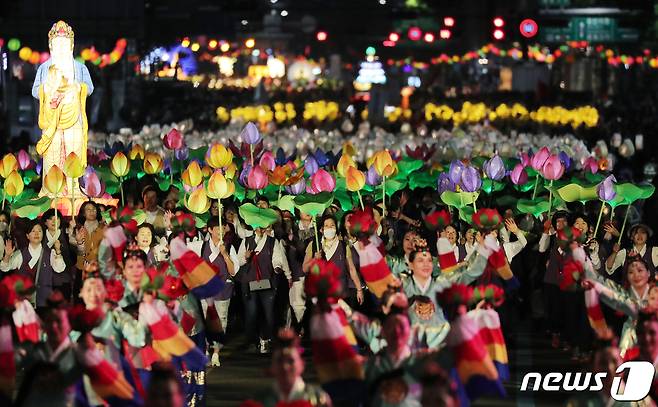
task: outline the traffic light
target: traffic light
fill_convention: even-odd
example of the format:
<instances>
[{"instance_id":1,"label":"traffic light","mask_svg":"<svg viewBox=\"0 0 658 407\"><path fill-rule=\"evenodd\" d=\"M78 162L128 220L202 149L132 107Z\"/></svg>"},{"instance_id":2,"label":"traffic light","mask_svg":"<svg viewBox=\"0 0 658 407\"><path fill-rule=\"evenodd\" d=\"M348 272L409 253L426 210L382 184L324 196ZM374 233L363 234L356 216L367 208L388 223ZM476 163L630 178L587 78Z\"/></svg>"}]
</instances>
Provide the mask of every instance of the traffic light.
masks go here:
<instances>
[{"instance_id":1,"label":"traffic light","mask_svg":"<svg viewBox=\"0 0 658 407\"><path fill-rule=\"evenodd\" d=\"M505 36L505 32L503 28L505 25L505 20L501 17L495 17L492 22L493 22L494 29L492 33L494 39L498 41L504 40Z\"/></svg>"}]
</instances>

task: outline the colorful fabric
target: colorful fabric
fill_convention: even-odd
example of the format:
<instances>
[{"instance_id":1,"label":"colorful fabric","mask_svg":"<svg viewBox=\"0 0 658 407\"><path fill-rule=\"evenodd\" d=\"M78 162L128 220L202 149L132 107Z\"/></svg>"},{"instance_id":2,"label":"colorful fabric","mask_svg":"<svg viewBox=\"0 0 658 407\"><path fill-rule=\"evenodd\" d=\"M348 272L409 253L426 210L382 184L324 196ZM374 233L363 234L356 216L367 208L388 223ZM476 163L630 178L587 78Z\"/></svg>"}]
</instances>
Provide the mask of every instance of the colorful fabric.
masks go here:
<instances>
[{"instance_id":1,"label":"colorful fabric","mask_svg":"<svg viewBox=\"0 0 658 407\"><path fill-rule=\"evenodd\" d=\"M310 322L311 338L313 361L317 371L320 383L327 383L339 380L352 379L362 379L364 374L360 356L355 351L345 334L345 329L337 312L333 310L329 312L319 312L313 315Z\"/></svg>"},{"instance_id":2,"label":"colorful fabric","mask_svg":"<svg viewBox=\"0 0 658 407\"><path fill-rule=\"evenodd\" d=\"M195 253L189 249L181 237L175 237L170 244L170 251L171 259L175 267L184 283L198 299L202 299L214 297L220 293L223 288L225 283L219 276L211 264L205 261Z\"/></svg>"},{"instance_id":3,"label":"colorful fabric","mask_svg":"<svg viewBox=\"0 0 658 407\"><path fill-rule=\"evenodd\" d=\"M594 331L598 334L605 332L608 328L599 300L599 295L595 289L592 289L584 291L587 314L590 325ZM596 281L594 284L598 284Z\"/></svg>"},{"instance_id":4,"label":"colorful fabric","mask_svg":"<svg viewBox=\"0 0 658 407\"><path fill-rule=\"evenodd\" d=\"M396 278L391 272L387 264L383 254L379 247L378 242L379 239L375 240L370 239L364 247L360 244L355 244L354 247L357 251L359 258L360 272L369 290L378 298L380 298L389 285L395 282Z\"/></svg>"},{"instance_id":5,"label":"colorful fabric","mask_svg":"<svg viewBox=\"0 0 658 407\"><path fill-rule=\"evenodd\" d=\"M12 317L19 342L29 342L36 343L39 341L40 331L39 321L36 313L31 303L27 300L23 300L16 303L15 310L12 314Z\"/></svg>"},{"instance_id":6,"label":"colorful fabric","mask_svg":"<svg viewBox=\"0 0 658 407\"><path fill-rule=\"evenodd\" d=\"M134 396L133 389L126 380L122 373L116 370L112 364L105 360L99 349L92 348L85 351L82 358L85 374L89 376L92 387L95 393L101 398L114 397L131 400Z\"/></svg>"},{"instance_id":7,"label":"colorful fabric","mask_svg":"<svg viewBox=\"0 0 658 407\"><path fill-rule=\"evenodd\" d=\"M10 399L12 398L15 385L16 369L11 326L7 324L0 326L0 366L3 366L0 370L0 392Z\"/></svg>"},{"instance_id":8,"label":"colorful fabric","mask_svg":"<svg viewBox=\"0 0 658 407\"><path fill-rule=\"evenodd\" d=\"M498 371L480 334L477 324L467 313L456 318L451 325L451 329L446 341L448 346L453 350L457 375L470 400L474 400L481 396L488 395L504 397L506 393L502 385Z\"/></svg>"},{"instance_id":9,"label":"colorful fabric","mask_svg":"<svg viewBox=\"0 0 658 407\"><path fill-rule=\"evenodd\" d=\"M174 356L179 357L184 361L189 369L194 371L203 370L207 361L205 355L172 319L165 303L160 300L155 300L151 303L141 302L139 309L139 320L147 325L151 331L153 349L165 360L169 360Z\"/></svg>"},{"instance_id":10,"label":"colorful fabric","mask_svg":"<svg viewBox=\"0 0 658 407\"><path fill-rule=\"evenodd\" d=\"M454 253L453 247L450 243L447 238L439 238L437 243L438 251L438 259L440 267L442 273L447 273L451 272L455 270L457 266L457 259Z\"/></svg>"},{"instance_id":11,"label":"colorful fabric","mask_svg":"<svg viewBox=\"0 0 658 407\"><path fill-rule=\"evenodd\" d=\"M104 234L106 240L109 244L113 252L115 260L118 262L123 262L123 254L126 247L128 241L123 228L121 225L117 225L106 228Z\"/></svg>"},{"instance_id":12,"label":"colorful fabric","mask_svg":"<svg viewBox=\"0 0 658 407\"><path fill-rule=\"evenodd\" d=\"M492 308L487 309L476 309L469 312L469 316L475 321L479 329L479 334L497 370L501 380L509 380L510 376L508 362L508 355L504 338L501 326L499 314Z\"/></svg>"}]
</instances>

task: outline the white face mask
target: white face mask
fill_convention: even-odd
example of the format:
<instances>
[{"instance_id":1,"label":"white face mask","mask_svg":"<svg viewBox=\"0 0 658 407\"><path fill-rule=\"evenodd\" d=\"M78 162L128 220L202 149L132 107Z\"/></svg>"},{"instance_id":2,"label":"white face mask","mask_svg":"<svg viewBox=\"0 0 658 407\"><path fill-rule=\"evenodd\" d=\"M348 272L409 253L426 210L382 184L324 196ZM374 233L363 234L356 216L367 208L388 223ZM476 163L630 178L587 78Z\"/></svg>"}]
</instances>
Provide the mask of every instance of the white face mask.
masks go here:
<instances>
[{"instance_id":1,"label":"white face mask","mask_svg":"<svg viewBox=\"0 0 658 407\"><path fill-rule=\"evenodd\" d=\"M327 239L333 239L336 235L336 229L331 228L327 228L323 230L323 236Z\"/></svg>"}]
</instances>

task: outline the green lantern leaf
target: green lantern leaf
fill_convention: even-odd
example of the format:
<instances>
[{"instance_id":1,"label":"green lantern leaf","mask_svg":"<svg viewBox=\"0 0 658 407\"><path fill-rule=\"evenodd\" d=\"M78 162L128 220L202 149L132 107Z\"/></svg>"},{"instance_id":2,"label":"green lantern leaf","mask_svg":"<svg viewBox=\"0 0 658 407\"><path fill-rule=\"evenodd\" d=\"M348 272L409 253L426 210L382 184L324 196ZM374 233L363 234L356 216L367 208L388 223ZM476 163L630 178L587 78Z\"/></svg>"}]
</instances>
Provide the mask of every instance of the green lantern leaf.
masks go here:
<instances>
[{"instance_id":1,"label":"green lantern leaf","mask_svg":"<svg viewBox=\"0 0 658 407\"><path fill-rule=\"evenodd\" d=\"M161 191L168 191L171 185L169 176L165 178L161 178L158 182L158 186Z\"/></svg>"},{"instance_id":2,"label":"green lantern leaf","mask_svg":"<svg viewBox=\"0 0 658 407\"><path fill-rule=\"evenodd\" d=\"M278 195L279 187L272 184L268 184L261 192L261 195L264 195L270 202L275 201L278 199Z\"/></svg>"},{"instance_id":3,"label":"green lantern leaf","mask_svg":"<svg viewBox=\"0 0 658 407\"><path fill-rule=\"evenodd\" d=\"M210 217L210 212L205 212L207 213L199 214L194 214L195 224L196 228L202 228L207 225L208 221Z\"/></svg>"},{"instance_id":4,"label":"green lantern leaf","mask_svg":"<svg viewBox=\"0 0 658 407\"><path fill-rule=\"evenodd\" d=\"M574 202L578 201L582 203L592 200L598 199L597 191L596 186L584 187L576 183L573 183L554 189L554 193L561 199L566 202Z\"/></svg>"},{"instance_id":5,"label":"green lantern leaf","mask_svg":"<svg viewBox=\"0 0 658 407\"><path fill-rule=\"evenodd\" d=\"M12 206L12 211L14 215L23 218L27 218L34 221L37 217L41 214L50 208L51 204L51 200L48 196L44 196L36 199L30 199L22 200L15 202Z\"/></svg>"},{"instance_id":6,"label":"green lantern leaf","mask_svg":"<svg viewBox=\"0 0 658 407\"><path fill-rule=\"evenodd\" d=\"M489 194L500 191L505 188L505 184L501 182L487 178L482 180L482 190Z\"/></svg>"},{"instance_id":7,"label":"green lantern leaf","mask_svg":"<svg viewBox=\"0 0 658 407\"><path fill-rule=\"evenodd\" d=\"M144 210L142 209L136 209L133 215L133 219L136 221L138 226L142 224L146 221L146 214Z\"/></svg>"},{"instance_id":8,"label":"green lantern leaf","mask_svg":"<svg viewBox=\"0 0 658 407\"><path fill-rule=\"evenodd\" d=\"M251 203L247 203L239 206L239 213L246 223L254 228L267 228L278 220L278 216L277 212L269 208L260 208Z\"/></svg>"},{"instance_id":9,"label":"green lantern leaf","mask_svg":"<svg viewBox=\"0 0 658 407\"><path fill-rule=\"evenodd\" d=\"M474 213L474 208L471 206L466 206L458 209L459 213L459 216L461 220L469 224L473 223L472 222L472 217L475 212Z\"/></svg>"},{"instance_id":10,"label":"green lantern leaf","mask_svg":"<svg viewBox=\"0 0 658 407\"><path fill-rule=\"evenodd\" d=\"M413 172L423 167L423 163L421 160L413 159L409 157L406 157L397 163L399 173L405 177L406 177Z\"/></svg>"},{"instance_id":11,"label":"green lantern leaf","mask_svg":"<svg viewBox=\"0 0 658 407\"><path fill-rule=\"evenodd\" d=\"M292 213L294 213L295 206L294 201L294 197L290 195L283 195L280 200L274 201L272 205L282 210L283 211L288 211Z\"/></svg>"},{"instance_id":12,"label":"green lantern leaf","mask_svg":"<svg viewBox=\"0 0 658 407\"><path fill-rule=\"evenodd\" d=\"M352 198L351 192L341 189L343 190L334 190L334 197L340 204L341 209L344 211L348 211L354 208L355 204ZM356 196L356 193L353 194Z\"/></svg>"},{"instance_id":13,"label":"green lantern leaf","mask_svg":"<svg viewBox=\"0 0 658 407\"><path fill-rule=\"evenodd\" d=\"M462 208L468 205L471 205L475 201L476 201L479 195L479 192L470 193L468 192L460 192L444 191L440 196L442 201L447 205L452 206L458 208Z\"/></svg>"},{"instance_id":14,"label":"green lantern leaf","mask_svg":"<svg viewBox=\"0 0 658 407\"><path fill-rule=\"evenodd\" d=\"M585 177L589 182L594 183L598 183L602 181L602 180L606 178L603 174L597 173L595 174L588 171L585 172Z\"/></svg>"},{"instance_id":15,"label":"green lantern leaf","mask_svg":"<svg viewBox=\"0 0 658 407\"><path fill-rule=\"evenodd\" d=\"M239 202L245 201L244 200L246 196L246 191L244 187L240 184L238 182L234 182L235 189L234 196Z\"/></svg>"},{"instance_id":16,"label":"green lantern leaf","mask_svg":"<svg viewBox=\"0 0 658 407\"><path fill-rule=\"evenodd\" d=\"M390 197L396 192L406 187L407 183L406 179L399 173L397 176L390 179L386 179L386 195Z\"/></svg>"},{"instance_id":17,"label":"green lantern leaf","mask_svg":"<svg viewBox=\"0 0 658 407\"><path fill-rule=\"evenodd\" d=\"M641 184L637 185L632 183L614 184L614 189L617 194L613 200L609 204L614 207L621 205L629 205L640 199L646 199L652 196L655 191L655 187L650 184Z\"/></svg>"},{"instance_id":18,"label":"green lantern leaf","mask_svg":"<svg viewBox=\"0 0 658 407\"><path fill-rule=\"evenodd\" d=\"M408 180L408 184L409 188L413 190L419 188L436 188L438 175L434 176L427 171L421 171L419 172L415 172L410 175Z\"/></svg>"},{"instance_id":19,"label":"green lantern leaf","mask_svg":"<svg viewBox=\"0 0 658 407\"><path fill-rule=\"evenodd\" d=\"M517 209L522 213L531 214L536 217L549 210L549 203L547 197L539 197L534 200L528 199L521 199L517 201Z\"/></svg>"},{"instance_id":20,"label":"green lantern leaf","mask_svg":"<svg viewBox=\"0 0 658 407\"><path fill-rule=\"evenodd\" d=\"M296 197L294 199L295 206L301 211L313 217L316 217L322 214L331 204L334 197L332 193L326 192L322 192L314 195L310 194L303 194Z\"/></svg>"},{"instance_id":21,"label":"green lantern leaf","mask_svg":"<svg viewBox=\"0 0 658 407\"><path fill-rule=\"evenodd\" d=\"M514 185L515 189L521 192L527 192L533 190L535 183L536 177L530 178L529 176L528 181L528 182L522 185ZM541 189L541 185L539 185L537 189L539 193ZM531 168L530 167L526 167L526 171L527 171Z\"/></svg>"}]
</instances>

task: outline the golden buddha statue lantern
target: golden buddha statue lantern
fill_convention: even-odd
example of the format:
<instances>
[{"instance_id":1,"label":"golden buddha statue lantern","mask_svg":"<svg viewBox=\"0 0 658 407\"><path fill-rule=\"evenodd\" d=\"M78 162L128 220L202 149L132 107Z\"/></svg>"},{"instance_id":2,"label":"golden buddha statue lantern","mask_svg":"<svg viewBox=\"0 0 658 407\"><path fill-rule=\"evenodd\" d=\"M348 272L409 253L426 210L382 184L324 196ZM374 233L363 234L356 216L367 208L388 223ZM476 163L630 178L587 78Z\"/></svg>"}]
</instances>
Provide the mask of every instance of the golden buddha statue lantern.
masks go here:
<instances>
[{"instance_id":1,"label":"golden buddha statue lantern","mask_svg":"<svg viewBox=\"0 0 658 407\"><path fill-rule=\"evenodd\" d=\"M74 33L71 27L63 21L59 21L52 26L48 34L50 53L51 57L39 66L32 89L32 95L39 100L39 115L38 124L43 133L36 147L37 153L43 157L42 180L54 164L63 169L66 158L71 152L75 153L86 168L87 156L87 138L88 124L85 110L87 97L93 92L93 86L88 70L85 65L75 60L73 56L74 40ZM64 198L81 197L77 179L68 178L62 194L57 196ZM40 195L50 195L43 187Z\"/></svg>"}]
</instances>

